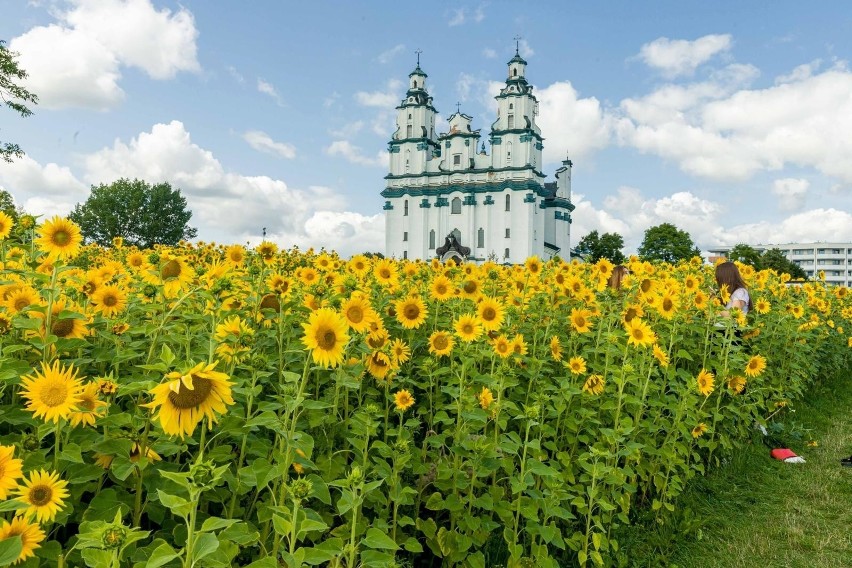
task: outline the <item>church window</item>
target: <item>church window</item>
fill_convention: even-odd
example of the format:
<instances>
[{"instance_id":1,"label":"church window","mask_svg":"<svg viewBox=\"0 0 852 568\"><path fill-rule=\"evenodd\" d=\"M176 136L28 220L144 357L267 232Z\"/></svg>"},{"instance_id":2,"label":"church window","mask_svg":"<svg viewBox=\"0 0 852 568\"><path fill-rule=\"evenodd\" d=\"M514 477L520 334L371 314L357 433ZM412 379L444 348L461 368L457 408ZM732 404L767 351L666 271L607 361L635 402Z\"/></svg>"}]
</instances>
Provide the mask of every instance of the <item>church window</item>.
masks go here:
<instances>
[{"instance_id":1,"label":"church window","mask_svg":"<svg viewBox=\"0 0 852 568\"><path fill-rule=\"evenodd\" d=\"M510 256L510 249L508 248L506 248L504 254L504 258L509 258Z\"/></svg>"},{"instance_id":2,"label":"church window","mask_svg":"<svg viewBox=\"0 0 852 568\"><path fill-rule=\"evenodd\" d=\"M513 129L514 127L514 115L512 114L508 114L508 129Z\"/></svg>"},{"instance_id":3,"label":"church window","mask_svg":"<svg viewBox=\"0 0 852 568\"><path fill-rule=\"evenodd\" d=\"M509 110L513 110L514 106L513 108L513 103L510 103L509 106Z\"/></svg>"},{"instance_id":4,"label":"church window","mask_svg":"<svg viewBox=\"0 0 852 568\"><path fill-rule=\"evenodd\" d=\"M404 203L404 216L408 216L409 212L409 204L408 200L405 200Z\"/></svg>"},{"instance_id":5,"label":"church window","mask_svg":"<svg viewBox=\"0 0 852 568\"><path fill-rule=\"evenodd\" d=\"M505 231L505 238L511 238L510 234L511 236L510 228L506 228Z\"/></svg>"},{"instance_id":6,"label":"church window","mask_svg":"<svg viewBox=\"0 0 852 568\"><path fill-rule=\"evenodd\" d=\"M405 242L408 241L408 232L403 232L403 239L401 239Z\"/></svg>"},{"instance_id":7,"label":"church window","mask_svg":"<svg viewBox=\"0 0 852 568\"><path fill-rule=\"evenodd\" d=\"M408 253L407 251L403 251L403 259L408 259Z\"/></svg>"},{"instance_id":8,"label":"church window","mask_svg":"<svg viewBox=\"0 0 852 568\"><path fill-rule=\"evenodd\" d=\"M477 245L478 248L484 248L484 239L485 235L484 230L483 228L479 228L478 232Z\"/></svg>"},{"instance_id":9,"label":"church window","mask_svg":"<svg viewBox=\"0 0 852 568\"><path fill-rule=\"evenodd\" d=\"M413 134L413 127L410 123L408 126L407 124L406 136L407 138L411 138Z\"/></svg>"},{"instance_id":10,"label":"church window","mask_svg":"<svg viewBox=\"0 0 852 568\"><path fill-rule=\"evenodd\" d=\"M507 194L505 197L505 211L510 211L511 209L511 196Z\"/></svg>"},{"instance_id":11,"label":"church window","mask_svg":"<svg viewBox=\"0 0 852 568\"><path fill-rule=\"evenodd\" d=\"M512 144L510 141L506 146L506 166L511 166L512 164Z\"/></svg>"},{"instance_id":12,"label":"church window","mask_svg":"<svg viewBox=\"0 0 852 568\"><path fill-rule=\"evenodd\" d=\"M453 159L453 165L461 165L461 154L454 154Z\"/></svg>"},{"instance_id":13,"label":"church window","mask_svg":"<svg viewBox=\"0 0 852 568\"><path fill-rule=\"evenodd\" d=\"M513 77L516 77L517 75L517 68L513 68Z\"/></svg>"},{"instance_id":14,"label":"church window","mask_svg":"<svg viewBox=\"0 0 852 568\"><path fill-rule=\"evenodd\" d=\"M412 119L412 115L410 112L408 115L408 120L411 120Z\"/></svg>"},{"instance_id":15,"label":"church window","mask_svg":"<svg viewBox=\"0 0 852 568\"><path fill-rule=\"evenodd\" d=\"M429 237L429 249L432 250L436 248L436 235L435 230L430 230Z\"/></svg>"},{"instance_id":16,"label":"church window","mask_svg":"<svg viewBox=\"0 0 852 568\"><path fill-rule=\"evenodd\" d=\"M462 206L461 199L457 197L452 200L451 205L451 214L461 214L461 208Z\"/></svg>"},{"instance_id":17,"label":"church window","mask_svg":"<svg viewBox=\"0 0 852 568\"><path fill-rule=\"evenodd\" d=\"M454 237L457 242L461 243L461 233L457 228L452 230L451 233Z\"/></svg>"}]
</instances>

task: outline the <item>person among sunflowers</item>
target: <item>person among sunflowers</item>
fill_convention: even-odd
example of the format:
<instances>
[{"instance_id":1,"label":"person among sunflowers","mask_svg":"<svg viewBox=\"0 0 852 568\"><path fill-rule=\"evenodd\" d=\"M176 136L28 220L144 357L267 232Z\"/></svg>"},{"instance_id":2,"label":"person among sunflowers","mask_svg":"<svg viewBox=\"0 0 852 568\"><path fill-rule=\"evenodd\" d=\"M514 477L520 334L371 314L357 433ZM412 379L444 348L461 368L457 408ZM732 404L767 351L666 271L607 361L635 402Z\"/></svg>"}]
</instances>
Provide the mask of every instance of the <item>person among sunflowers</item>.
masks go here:
<instances>
[{"instance_id":1,"label":"person among sunflowers","mask_svg":"<svg viewBox=\"0 0 852 568\"><path fill-rule=\"evenodd\" d=\"M737 308L741 310L743 315L747 315L751 307L751 302L748 290L744 281L736 265L730 261L726 261L717 265L715 271L715 278L718 285L724 301L726 301L725 309L720 313L724 316L729 316L731 309Z\"/></svg>"}]
</instances>

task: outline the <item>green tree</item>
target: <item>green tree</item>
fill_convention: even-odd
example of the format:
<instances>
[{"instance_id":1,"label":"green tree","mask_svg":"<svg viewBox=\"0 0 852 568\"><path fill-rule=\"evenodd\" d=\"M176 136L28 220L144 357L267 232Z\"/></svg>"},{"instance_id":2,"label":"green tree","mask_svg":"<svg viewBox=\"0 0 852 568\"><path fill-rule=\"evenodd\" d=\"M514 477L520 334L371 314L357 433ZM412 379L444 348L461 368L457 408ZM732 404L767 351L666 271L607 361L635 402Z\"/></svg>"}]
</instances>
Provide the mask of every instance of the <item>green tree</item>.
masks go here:
<instances>
[{"instance_id":1,"label":"green tree","mask_svg":"<svg viewBox=\"0 0 852 568\"><path fill-rule=\"evenodd\" d=\"M760 265L756 268L763 269L773 269L780 273L787 273L794 279L806 280L807 276L804 270L798 265L789 260L780 249L774 248L764 251L760 258Z\"/></svg>"},{"instance_id":2,"label":"green tree","mask_svg":"<svg viewBox=\"0 0 852 568\"><path fill-rule=\"evenodd\" d=\"M689 234L669 222L646 229L643 241L637 251L642 260L657 260L672 263L684 260L688 260L695 256L700 256L700 252Z\"/></svg>"},{"instance_id":3,"label":"green tree","mask_svg":"<svg viewBox=\"0 0 852 568\"><path fill-rule=\"evenodd\" d=\"M106 246L111 245L113 237L122 237L125 243L148 249L155 244L173 245L182 239L190 239L196 236L197 230L187 225L193 213L187 207L186 201L178 189L173 189L168 182L160 183L152 186L141 180L120 179L108 185L92 186L91 194L85 203L76 205L69 218L78 224L86 241Z\"/></svg>"},{"instance_id":4,"label":"green tree","mask_svg":"<svg viewBox=\"0 0 852 568\"><path fill-rule=\"evenodd\" d=\"M20 212L15 203L14 199L10 193L0 188L0 211L9 215L16 223Z\"/></svg>"},{"instance_id":5,"label":"green tree","mask_svg":"<svg viewBox=\"0 0 852 568\"><path fill-rule=\"evenodd\" d=\"M734 246L728 253L727 258L732 261L737 261L751 266L757 269L760 269L761 259L761 252L747 244L741 243Z\"/></svg>"},{"instance_id":6,"label":"green tree","mask_svg":"<svg viewBox=\"0 0 852 568\"><path fill-rule=\"evenodd\" d=\"M623 237L617 233L606 233L599 235L598 231L594 230L582 238L574 249L574 254L581 256L588 262L596 262L602 258L606 258L615 264L622 264L626 258L622 251L624 244Z\"/></svg>"},{"instance_id":7,"label":"green tree","mask_svg":"<svg viewBox=\"0 0 852 568\"><path fill-rule=\"evenodd\" d=\"M37 104L37 97L21 86L17 82L27 78L27 73L19 67L16 58L18 54L9 50L5 45L5 41L0 40L0 98L5 105L25 118L33 113L25 104L27 103ZM23 156L23 152L17 144L0 141L0 159L10 163L14 158Z\"/></svg>"}]
</instances>

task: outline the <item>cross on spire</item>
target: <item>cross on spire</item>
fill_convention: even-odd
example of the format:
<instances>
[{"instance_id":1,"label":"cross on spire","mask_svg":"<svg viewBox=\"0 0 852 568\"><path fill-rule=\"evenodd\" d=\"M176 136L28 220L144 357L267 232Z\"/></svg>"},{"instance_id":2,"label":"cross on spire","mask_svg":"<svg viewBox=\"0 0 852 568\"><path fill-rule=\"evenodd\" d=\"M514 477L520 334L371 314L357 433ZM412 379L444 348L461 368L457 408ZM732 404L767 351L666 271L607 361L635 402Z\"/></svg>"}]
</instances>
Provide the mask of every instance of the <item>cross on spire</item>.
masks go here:
<instances>
[{"instance_id":1,"label":"cross on spire","mask_svg":"<svg viewBox=\"0 0 852 568\"><path fill-rule=\"evenodd\" d=\"M517 35L513 38L516 42L516 55L519 55L519 43L521 39L524 39L519 35Z\"/></svg>"},{"instance_id":2,"label":"cross on spire","mask_svg":"<svg viewBox=\"0 0 852 568\"><path fill-rule=\"evenodd\" d=\"M457 107L457 113L460 114L460 102L458 102L456 103Z\"/></svg>"},{"instance_id":3,"label":"cross on spire","mask_svg":"<svg viewBox=\"0 0 852 568\"><path fill-rule=\"evenodd\" d=\"M422 50L418 48L419 49L415 50L416 55L417 59L417 65L419 68L420 62L420 55L422 52Z\"/></svg>"}]
</instances>

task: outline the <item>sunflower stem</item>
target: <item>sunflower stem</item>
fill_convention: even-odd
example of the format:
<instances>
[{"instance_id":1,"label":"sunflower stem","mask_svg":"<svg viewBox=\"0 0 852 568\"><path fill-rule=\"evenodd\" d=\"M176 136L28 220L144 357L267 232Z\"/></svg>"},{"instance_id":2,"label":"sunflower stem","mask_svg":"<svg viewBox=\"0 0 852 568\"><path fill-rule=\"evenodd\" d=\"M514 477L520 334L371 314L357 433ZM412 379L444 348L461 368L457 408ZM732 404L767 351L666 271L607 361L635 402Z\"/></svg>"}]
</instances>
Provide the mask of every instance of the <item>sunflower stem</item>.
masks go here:
<instances>
[{"instance_id":1,"label":"sunflower stem","mask_svg":"<svg viewBox=\"0 0 852 568\"><path fill-rule=\"evenodd\" d=\"M58 467L59 455L61 447L61 420L57 419L56 421L55 436L54 459L54 470L58 472Z\"/></svg>"}]
</instances>

